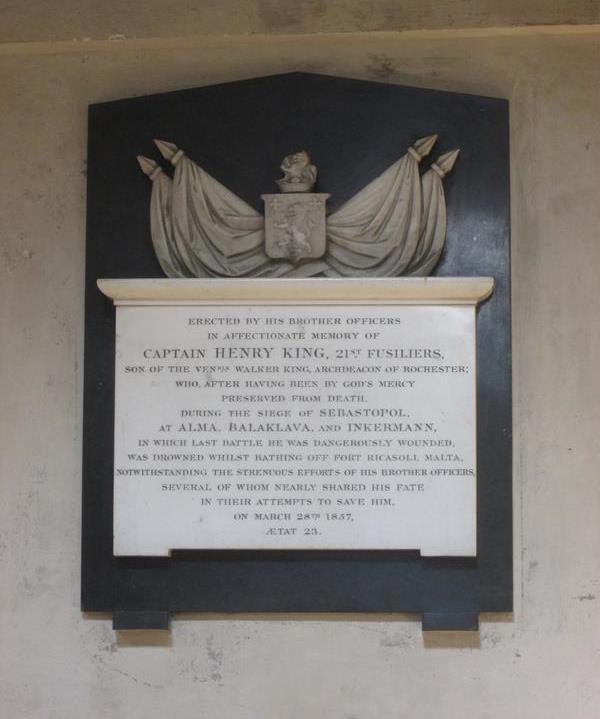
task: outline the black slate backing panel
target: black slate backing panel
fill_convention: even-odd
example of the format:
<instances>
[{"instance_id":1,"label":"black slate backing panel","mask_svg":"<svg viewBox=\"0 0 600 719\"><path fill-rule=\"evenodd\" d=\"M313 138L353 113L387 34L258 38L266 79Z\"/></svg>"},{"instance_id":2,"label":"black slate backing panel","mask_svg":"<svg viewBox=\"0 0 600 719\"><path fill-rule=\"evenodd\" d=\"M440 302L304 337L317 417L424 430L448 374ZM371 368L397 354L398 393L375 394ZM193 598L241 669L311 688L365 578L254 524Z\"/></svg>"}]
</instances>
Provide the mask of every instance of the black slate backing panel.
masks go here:
<instances>
[{"instance_id":1,"label":"black slate backing panel","mask_svg":"<svg viewBox=\"0 0 600 719\"><path fill-rule=\"evenodd\" d=\"M482 611L511 611L512 605L510 278L508 102L504 100L308 74L295 73L93 105L89 110L83 485L82 609L118 613L125 623L138 621L126 612L426 612L437 628L443 625L443 615L470 617ZM262 210L261 193L274 191L282 157L298 149L307 148L319 170L318 191L330 192L329 211L336 208L399 157L418 138L437 132L440 140L423 166L451 148L462 149L454 170L444 181L448 208L447 248L433 276L494 276L497 285L493 295L478 311L478 559L422 559L415 552L176 552L171 559L119 559L112 557L112 497L114 385L114 306L96 288L97 278L162 277L150 240L149 215L150 184L134 158L141 153L163 162L151 141L154 137L174 142L206 170L257 209Z\"/></svg>"}]
</instances>

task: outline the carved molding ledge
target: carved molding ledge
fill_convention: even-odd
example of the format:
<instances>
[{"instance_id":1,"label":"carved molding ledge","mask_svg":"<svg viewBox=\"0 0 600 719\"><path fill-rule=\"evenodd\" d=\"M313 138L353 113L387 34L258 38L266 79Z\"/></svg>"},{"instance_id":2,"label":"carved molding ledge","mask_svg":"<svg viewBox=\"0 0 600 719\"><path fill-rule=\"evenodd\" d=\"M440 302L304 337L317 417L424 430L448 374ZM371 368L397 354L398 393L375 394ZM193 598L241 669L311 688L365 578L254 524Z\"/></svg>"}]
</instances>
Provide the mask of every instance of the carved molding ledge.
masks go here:
<instances>
[{"instance_id":1,"label":"carved molding ledge","mask_svg":"<svg viewBox=\"0 0 600 719\"><path fill-rule=\"evenodd\" d=\"M113 300L115 305L210 305L313 304L363 304L367 302L406 305L476 305L491 295L494 287L494 279L490 277L472 277L426 278L395 278L293 279L100 279L96 282L102 293Z\"/></svg>"}]
</instances>

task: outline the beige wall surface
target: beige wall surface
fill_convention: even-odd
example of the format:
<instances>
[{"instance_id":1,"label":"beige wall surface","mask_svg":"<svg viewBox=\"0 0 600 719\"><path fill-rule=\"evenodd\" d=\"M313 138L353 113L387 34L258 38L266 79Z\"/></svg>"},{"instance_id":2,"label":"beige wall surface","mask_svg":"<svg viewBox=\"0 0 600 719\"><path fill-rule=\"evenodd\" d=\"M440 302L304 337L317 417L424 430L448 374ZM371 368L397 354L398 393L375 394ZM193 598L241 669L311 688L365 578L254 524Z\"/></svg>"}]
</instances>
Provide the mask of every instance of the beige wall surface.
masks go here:
<instances>
[{"instance_id":1,"label":"beige wall surface","mask_svg":"<svg viewBox=\"0 0 600 719\"><path fill-rule=\"evenodd\" d=\"M600 36L594 34L416 38L382 34L215 37L180 46L139 49L124 42L104 49L6 51L0 59L0 369L0 715L5 719L158 718L281 719L498 719L597 719L600 715L600 518L599 439L600 409L598 300L600 256ZM173 623L172 635L114 634L108 618L82 616L78 607L86 144L86 108L89 103L292 70L304 70L505 97L511 100L515 475L515 615L483 618L480 636L424 636L415 617L179 617ZM48 12L48 27L58 20Z\"/></svg>"},{"instance_id":2,"label":"beige wall surface","mask_svg":"<svg viewBox=\"0 0 600 719\"><path fill-rule=\"evenodd\" d=\"M456 28L467 28L596 24L600 22L600 0L526 0L381 0L172 0L167 3L162 0L63 0L53 3L43 0L26 1L0 4L0 42L39 42L61 40L88 40L175 37L183 37L192 35L274 33L313 33Z\"/></svg>"}]
</instances>

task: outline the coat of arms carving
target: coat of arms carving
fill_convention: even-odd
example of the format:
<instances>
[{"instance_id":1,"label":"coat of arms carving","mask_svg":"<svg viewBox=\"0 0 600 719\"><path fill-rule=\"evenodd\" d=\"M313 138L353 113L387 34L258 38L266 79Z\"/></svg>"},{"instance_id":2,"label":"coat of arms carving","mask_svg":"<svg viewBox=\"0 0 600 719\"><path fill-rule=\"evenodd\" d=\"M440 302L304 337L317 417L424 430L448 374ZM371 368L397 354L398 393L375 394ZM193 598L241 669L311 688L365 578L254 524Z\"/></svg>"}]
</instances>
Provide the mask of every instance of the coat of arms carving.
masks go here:
<instances>
[{"instance_id":1,"label":"coat of arms carving","mask_svg":"<svg viewBox=\"0 0 600 719\"><path fill-rule=\"evenodd\" d=\"M205 171L173 143L155 140L159 152L175 167L172 179L153 159L138 155L138 162L153 184L150 206L152 242L161 267L168 277L279 277L428 276L442 255L446 234L446 206L442 180L455 164L459 149L442 154L422 175L418 164L433 148L438 135L430 135L415 142L406 153L333 213L327 214L325 205L330 193L312 192L317 178L317 170L305 149L287 156L280 165L284 175L277 183L281 193L264 194L265 210L264 217Z\"/></svg>"}]
</instances>

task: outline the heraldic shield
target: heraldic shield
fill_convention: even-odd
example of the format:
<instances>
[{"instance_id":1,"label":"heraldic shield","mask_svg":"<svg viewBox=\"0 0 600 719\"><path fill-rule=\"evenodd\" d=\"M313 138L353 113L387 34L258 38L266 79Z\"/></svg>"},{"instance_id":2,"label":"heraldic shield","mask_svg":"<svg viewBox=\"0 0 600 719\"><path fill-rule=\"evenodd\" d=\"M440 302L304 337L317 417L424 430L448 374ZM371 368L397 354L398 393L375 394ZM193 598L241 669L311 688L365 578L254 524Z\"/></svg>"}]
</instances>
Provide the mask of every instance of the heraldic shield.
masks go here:
<instances>
[{"instance_id":1,"label":"heraldic shield","mask_svg":"<svg viewBox=\"0 0 600 719\"><path fill-rule=\"evenodd\" d=\"M326 201L330 195L325 193L282 193L261 195L265 202L265 253L273 259L285 259L294 263L305 258L318 258L324 255L326 248Z\"/></svg>"}]
</instances>

